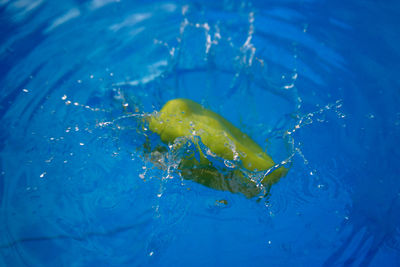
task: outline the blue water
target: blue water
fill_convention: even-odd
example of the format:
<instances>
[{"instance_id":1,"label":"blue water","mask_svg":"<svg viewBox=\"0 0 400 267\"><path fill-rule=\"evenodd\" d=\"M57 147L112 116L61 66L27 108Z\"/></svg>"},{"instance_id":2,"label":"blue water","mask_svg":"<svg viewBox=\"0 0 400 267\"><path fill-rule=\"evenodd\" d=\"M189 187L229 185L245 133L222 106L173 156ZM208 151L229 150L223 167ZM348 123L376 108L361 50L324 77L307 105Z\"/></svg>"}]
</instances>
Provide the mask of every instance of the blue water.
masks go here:
<instances>
[{"instance_id":1,"label":"blue water","mask_svg":"<svg viewBox=\"0 0 400 267\"><path fill-rule=\"evenodd\" d=\"M395 1L258 1L179 1L175 2L98 0L85 1L1 0L0 5L0 256L0 266L400 266L400 153L398 149L400 134L400 83L398 77L400 66L400 5ZM158 137L147 130L140 119L160 109L166 101L178 97L189 98L222 115L250 136L278 162L290 167L288 174L272 187L267 197L249 199L240 194L215 190L182 178L176 166L179 161L170 150L163 154L163 164L156 164L144 147L162 145Z\"/></svg>"}]
</instances>

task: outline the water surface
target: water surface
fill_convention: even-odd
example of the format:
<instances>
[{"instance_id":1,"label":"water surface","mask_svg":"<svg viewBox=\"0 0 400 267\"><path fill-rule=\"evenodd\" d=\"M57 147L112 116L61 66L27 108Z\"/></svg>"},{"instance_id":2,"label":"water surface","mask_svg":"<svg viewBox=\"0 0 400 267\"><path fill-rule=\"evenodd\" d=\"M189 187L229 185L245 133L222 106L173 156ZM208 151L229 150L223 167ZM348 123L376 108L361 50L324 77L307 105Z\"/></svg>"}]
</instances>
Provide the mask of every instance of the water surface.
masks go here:
<instances>
[{"instance_id":1,"label":"water surface","mask_svg":"<svg viewBox=\"0 0 400 267\"><path fill-rule=\"evenodd\" d=\"M6 266L226 266L323 266L395 266L400 264L399 243L400 208L399 153L397 149L400 129L399 86L398 74L400 54L399 6L396 2L348 1L339 4L334 1L271 1L249 2L225 1L210 3L191 1L134 3L126 1L98 0L87 1L3 0L0 4L0 141L0 221L0 264ZM166 101L179 97L189 98L222 115L249 135L279 163L290 166L289 174L272 187L269 196L258 201L239 194L215 190L181 178L173 152L166 153L162 168L151 161L144 144L162 145L159 139L142 125L140 118L160 109Z\"/></svg>"}]
</instances>

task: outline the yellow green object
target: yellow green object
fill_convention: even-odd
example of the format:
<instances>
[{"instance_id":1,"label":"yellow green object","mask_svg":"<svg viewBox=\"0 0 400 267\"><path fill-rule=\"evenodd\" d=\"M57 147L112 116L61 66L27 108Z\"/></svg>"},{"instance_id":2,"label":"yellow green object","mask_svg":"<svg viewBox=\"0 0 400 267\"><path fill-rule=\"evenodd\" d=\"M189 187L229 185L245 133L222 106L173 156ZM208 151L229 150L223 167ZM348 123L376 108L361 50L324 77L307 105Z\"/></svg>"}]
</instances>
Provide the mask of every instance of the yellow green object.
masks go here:
<instances>
[{"instance_id":1,"label":"yellow green object","mask_svg":"<svg viewBox=\"0 0 400 267\"><path fill-rule=\"evenodd\" d=\"M248 197L252 197L261 192L254 182L244 176L238 168L227 168L227 171L222 173L217 170L207 158L200 148L194 136L200 137L201 141L209 150L209 154L231 161L240 159L242 167L250 171L260 171L267 170L276 165L271 157L255 142L247 135L221 116L214 112L189 99L174 99L167 102L159 112L151 116L149 120L149 129L158 134L163 142L167 144L172 144L178 137L185 137L193 141L199 152L200 157L184 157L181 161L179 167L184 178L193 180L209 187L220 190L225 190L242 193ZM261 183L268 186L276 182L287 173L287 169L281 166L265 176Z\"/></svg>"}]
</instances>

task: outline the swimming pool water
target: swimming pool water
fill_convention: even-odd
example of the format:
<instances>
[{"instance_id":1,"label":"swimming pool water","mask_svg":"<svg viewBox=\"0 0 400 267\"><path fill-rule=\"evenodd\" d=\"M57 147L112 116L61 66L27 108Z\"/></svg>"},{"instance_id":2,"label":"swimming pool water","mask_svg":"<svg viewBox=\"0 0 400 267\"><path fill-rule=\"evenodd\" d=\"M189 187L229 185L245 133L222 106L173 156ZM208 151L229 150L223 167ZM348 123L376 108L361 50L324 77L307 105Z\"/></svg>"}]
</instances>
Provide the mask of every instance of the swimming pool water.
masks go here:
<instances>
[{"instance_id":1,"label":"swimming pool water","mask_svg":"<svg viewBox=\"0 0 400 267\"><path fill-rule=\"evenodd\" d=\"M396 1L274 1L152 1L96 0L86 1L0 0L0 262L1 266L359 266L400 266L400 183L399 178L400 96L399 90L400 35L398 31L400 7ZM272 187L266 197L249 199L240 194L216 190L182 178L178 169L179 155L148 130L143 118L160 109L169 99L189 98L220 114L250 136L280 164L290 167L288 174ZM165 148L161 164L154 164L148 146L151 150L158 146ZM226 164L222 159L216 159L216 164Z\"/></svg>"}]
</instances>

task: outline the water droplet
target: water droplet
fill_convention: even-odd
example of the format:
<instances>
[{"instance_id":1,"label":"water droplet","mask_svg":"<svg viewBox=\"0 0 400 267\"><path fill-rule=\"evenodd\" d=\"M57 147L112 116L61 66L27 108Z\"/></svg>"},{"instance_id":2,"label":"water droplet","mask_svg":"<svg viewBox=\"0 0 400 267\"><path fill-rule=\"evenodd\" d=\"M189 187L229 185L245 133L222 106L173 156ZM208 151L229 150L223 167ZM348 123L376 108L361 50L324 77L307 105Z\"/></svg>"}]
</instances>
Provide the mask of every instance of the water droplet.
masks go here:
<instances>
[{"instance_id":1,"label":"water droplet","mask_svg":"<svg viewBox=\"0 0 400 267\"><path fill-rule=\"evenodd\" d=\"M294 87L294 86L293 82L292 84L287 85L282 88L286 89L290 89Z\"/></svg>"},{"instance_id":2,"label":"water droplet","mask_svg":"<svg viewBox=\"0 0 400 267\"><path fill-rule=\"evenodd\" d=\"M232 163L232 162L228 160L224 160L224 163L226 167L231 168L235 168L236 166L236 165Z\"/></svg>"}]
</instances>

